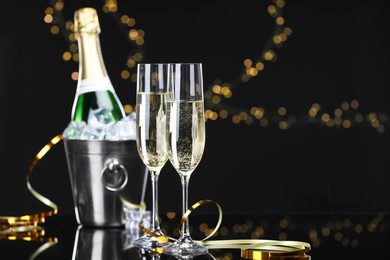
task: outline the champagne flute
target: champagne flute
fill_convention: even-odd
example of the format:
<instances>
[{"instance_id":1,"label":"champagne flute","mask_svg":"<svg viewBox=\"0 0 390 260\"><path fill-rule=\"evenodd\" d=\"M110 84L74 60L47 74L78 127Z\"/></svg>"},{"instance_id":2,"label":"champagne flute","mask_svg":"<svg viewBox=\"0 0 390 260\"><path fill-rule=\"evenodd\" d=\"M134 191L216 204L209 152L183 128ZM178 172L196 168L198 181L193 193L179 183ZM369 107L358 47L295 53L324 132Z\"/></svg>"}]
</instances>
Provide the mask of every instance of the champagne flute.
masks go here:
<instances>
[{"instance_id":1,"label":"champagne flute","mask_svg":"<svg viewBox=\"0 0 390 260\"><path fill-rule=\"evenodd\" d=\"M182 213L184 215L188 208L188 190L190 177L202 158L205 145L205 122L204 109L203 88L202 63L177 63L170 66L167 101L167 138L168 156L169 160L181 178L182 190ZM189 258L192 256L205 254L208 252L208 248L195 242L191 237L189 231L189 221L188 217L181 227L181 234L177 241L168 245L163 247L163 252L170 255L176 255Z\"/></svg>"},{"instance_id":2,"label":"champagne flute","mask_svg":"<svg viewBox=\"0 0 390 260\"><path fill-rule=\"evenodd\" d=\"M160 172L168 159L167 155L165 130L166 120L166 102L167 88L168 64L148 63L139 63L137 67L136 124L136 142L139 155L151 174L152 194L152 212L150 230L154 233L159 236L163 235L159 225L158 202L158 180ZM134 241L134 245L144 248L154 248L162 246L166 244L158 241L157 237L145 233L144 235Z\"/></svg>"}]
</instances>

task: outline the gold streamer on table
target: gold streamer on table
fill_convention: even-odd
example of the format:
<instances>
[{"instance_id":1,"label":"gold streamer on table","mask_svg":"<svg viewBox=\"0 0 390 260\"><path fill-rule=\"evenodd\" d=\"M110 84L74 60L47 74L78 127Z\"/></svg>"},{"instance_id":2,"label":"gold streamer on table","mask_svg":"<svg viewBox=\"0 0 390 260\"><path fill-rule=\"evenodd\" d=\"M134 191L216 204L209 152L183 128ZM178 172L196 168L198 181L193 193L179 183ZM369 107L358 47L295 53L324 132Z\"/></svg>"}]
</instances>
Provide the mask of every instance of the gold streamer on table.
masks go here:
<instances>
[{"instance_id":1,"label":"gold streamer on table","mask_svg":"<svg viewBox=\"0 0 390 260\"><path fill-rule=\"evenodd\" d=\"M309 243L298 241L277 240L255 239L242 239L220 240L207 240L215 235L222 222L222 215L223 217L222 209L219 204L214 201L207 199L197 202L187 210L180 220L179 229L180 230L185 221L194 210L200 206L207 203L212 203L217 206L219 215L217 225L209 235L201 240L195 241L206 246L210 249L241 249L241 257L246 259L261 260L268 260L311 259L310 255L305 254L310 251L311 247ZM167 236L160 236L149 230L141 225L138 226L142 231L158 238L160 242L173 242L177 240ZM159 248L156 250L147 253L150 255L160 254L163 253L163 248ZM210 257L215 258L209 253Z\"/></svg>"},{"instance_id":2,"label":"gold streamer on table","mask_svg":"<svg viewBox=\"0 0 390 260\"><path fill-rule=\"evenodd\" d=\"M30 165L27 172L26 177L27 186L32 195L47 206L51 208L51 210L35 214L19 216L0 216L0 239L34 241L43 242L44 244L37 249L30 257L30 259L34 259L41 253L48 248L58 243L58 238L45 237L45 230L39 224L44 223L47 217L53 216L58 213L58 206L35 190L31 185L30 178L32 172L36 165L46 154L50 149L62 139L62 133L56 136L37 153Z\"/></svg>"},{"instance_id":3,"label":"gold streamer on table","mask_svg":"<svg viewBox=\"0 0 390 260\"><path fill-rule=\"evenodd\" d=\"M199 201L194 204L185 212L180 221L179 226L179 230L192 212L198 207L207 203L212 203L217 207L219 215L216 226L210 234L201 240L196 241L212 249L241 249L241 257L246 259L263 260L311 259L306 253L312 249L309 243L298 241L283 241L277 240L255 239L208 240L215 235L222 222L222 209L219 204L212 200L205 199ZM39 224L44 223L46 218L58 214L58 206L53 202L42 195L32 187L30 180L31 174L36 165L47 153L51 148L62 140L63 136L60 134L50 140L36 155L30 165L26 177L27 187L33 196L52 209L48 211L30 215L16 216L0 216L0 239L16 240L37 241L45 243L37 249L29 258L34 259L41 253L48 248L58 243L58 238L45 237L45 230ZM156 237L162 242L173 242L177 240L171 237L158 235L141 225L138 226L143 232ZM130 204L125 201L122 202L133 208L137 208L141 210L140 219L146 208L146 204L136 205ZM163 248L151 252L147 252L148 255L159 254L163 253ZM215 259L211 254L208 255Z\"/></svg>"}]
</instances>

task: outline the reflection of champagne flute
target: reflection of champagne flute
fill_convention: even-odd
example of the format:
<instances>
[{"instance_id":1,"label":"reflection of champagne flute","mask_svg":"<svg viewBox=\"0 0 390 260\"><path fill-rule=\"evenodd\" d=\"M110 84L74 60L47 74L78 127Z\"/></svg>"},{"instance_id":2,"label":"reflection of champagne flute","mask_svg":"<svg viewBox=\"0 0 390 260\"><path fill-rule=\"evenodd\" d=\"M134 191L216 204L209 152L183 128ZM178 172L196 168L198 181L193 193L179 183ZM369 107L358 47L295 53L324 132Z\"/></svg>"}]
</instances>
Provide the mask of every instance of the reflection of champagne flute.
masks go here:
<instances>
[{"instance_id":1,"label":"reflection of champagne flute","mask_svg":"<svg viewBox=\"0 0 390 260\"><path fill-rule=\"evenodd\" d=\"M163 235L159 227L158 214L158 178L161 170L168 159L167 155L165 130L166 120L166 101L168 68L168 64L138 64L137 88L136 107L136 140L138 152L143 162L148 168L151 175L152 191L152 213L150 230L158 235ZM157 237L146 234L134 241L135 245L146 248L153 248L162 246Z\"/></svg>"},{"instance_id":2,"label":"reflection of champagne flute","mask_svg":"<svg viewBox=\"0 0 390 260\"><path fill-rule=\"evenodd\" d=\"M188 189L190 176L200 162L203 154L205 143L205 123L203 93L203 86L202 67L200 63L186 63L184 64L170 64L170 68L167 101L167 133L168 157L171 163L180 176L182 185L183 215L188 210ZM196 255L207 254L208 248L195 242L191 238L189 231L189 223L188 217L182 226L180 238L174 243L168 245L163 248L164 253L174 255L179 255L189 257Z\"/></svg>"},{"instance_id":3,"label":"reflection of champagne flute","mask_svg":"<svg viewBox=\"0 0 390 260\"><path fill-rule=\"evenodd\" d=\"M155 250L155 251L146 250L144 249L140 249L138 253L139 257L139 258L136 259L149 260L159 260L161 259L161 255L159 251Z\"/></svg>"}]
</instances>

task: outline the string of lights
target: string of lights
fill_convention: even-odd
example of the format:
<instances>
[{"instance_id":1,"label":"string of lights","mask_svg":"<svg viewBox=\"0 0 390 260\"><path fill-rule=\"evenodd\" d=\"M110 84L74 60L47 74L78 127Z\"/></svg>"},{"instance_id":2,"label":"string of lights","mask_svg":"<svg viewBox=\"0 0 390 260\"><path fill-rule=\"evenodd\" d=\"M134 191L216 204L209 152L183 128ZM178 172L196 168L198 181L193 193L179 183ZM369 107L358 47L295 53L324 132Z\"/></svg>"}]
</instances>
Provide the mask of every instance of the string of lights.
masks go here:
<instances>
[{"instance_id":1,"label":"string of lights","mask_svg":"<svg viewBox=\"0 0 390 260\"><path fill-rule=\"evenodd\" d=\"M278 107L276 111L270 111L262 106L253 106L249 109L237 107L229 104L228 100L233 96L233 91L263 73L264 69L269 63L277 61L277 49L281 48L293 33L292 27L286 26L286 20L282 13L286 5L286 0L271 0L266 10L269 16L274 22L274 30L264 45L259 56L252 58L244 58L242 72L233 80L226 82L216 79L213 83L208 85L205 91L205 114L207 121L230 120L233 125L243 124L250 125L257 125L264 128L273 125L282 130L288 130L295 126L303 126L309 124L315 124L335 129L347 129L357 126L368 126L374 129L379 133L384 133L389 124L387 113L367 112L360 112L360 104L358 100L344 101L332 111L323 111L321 104L313 103L306 114L298 116L291 113L283 106ZM143 60L145 49L145 31L136 27L136 19L125 14L121 14L116 0L105 0L102 8L103 12L113 17L131 45L133 52L128 55L126 66L121 72L120 78L136 83L136 65ZM78 62L78 48L74 33L72 20L65 20L62 12L65 5L64 0L51 0L50 6L45 9L44 22L50 25L50 33L57 35L62 34L69 44L69 49L62 54L62 59L66 62L70 61ZM125 110L128 114L133 111L133 104L124 104ZM75 70L71 75L72 79L76 81L79 73Z\"/></svg>"}]
</instances>

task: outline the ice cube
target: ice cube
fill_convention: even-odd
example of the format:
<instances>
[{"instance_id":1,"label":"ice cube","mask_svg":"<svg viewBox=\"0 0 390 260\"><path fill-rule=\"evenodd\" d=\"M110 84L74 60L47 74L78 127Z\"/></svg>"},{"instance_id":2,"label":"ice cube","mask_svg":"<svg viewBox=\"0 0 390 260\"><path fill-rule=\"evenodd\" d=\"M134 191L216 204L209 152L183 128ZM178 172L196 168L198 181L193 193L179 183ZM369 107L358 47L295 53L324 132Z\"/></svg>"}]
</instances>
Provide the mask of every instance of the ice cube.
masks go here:
<instances>
[{"instance_id":1,"label":"ice cube","mask_svg":"<svg viewBox=\"0 0 390 260\"><path fill-rule=\"evenodd\" d=\"M63 135L65 138L72 139L80 139L81 135L83 130L86 125L86 122L82 121L82 122L71 121L66 128L63 133Z\"/></svg>"},{"instance_id":2,"label":"ice cube","mask_svg":"<svg viewBox=\"0 0 390 260\"><path fill-rule=\"evenodd\" d=\"M85 121L79 122L71 121L66 128L63 133L64 137L70 139L93 140L135 140L136 136L135 131L135 126L136 122L135 118L137 113L133 112L128 115L121 120L114 124L105 124L99 121L97 117L99 113L95 113L90 111L90 113L93 113L92 119L88 120L88 125Z\"/></svg>"}]
</instances>

